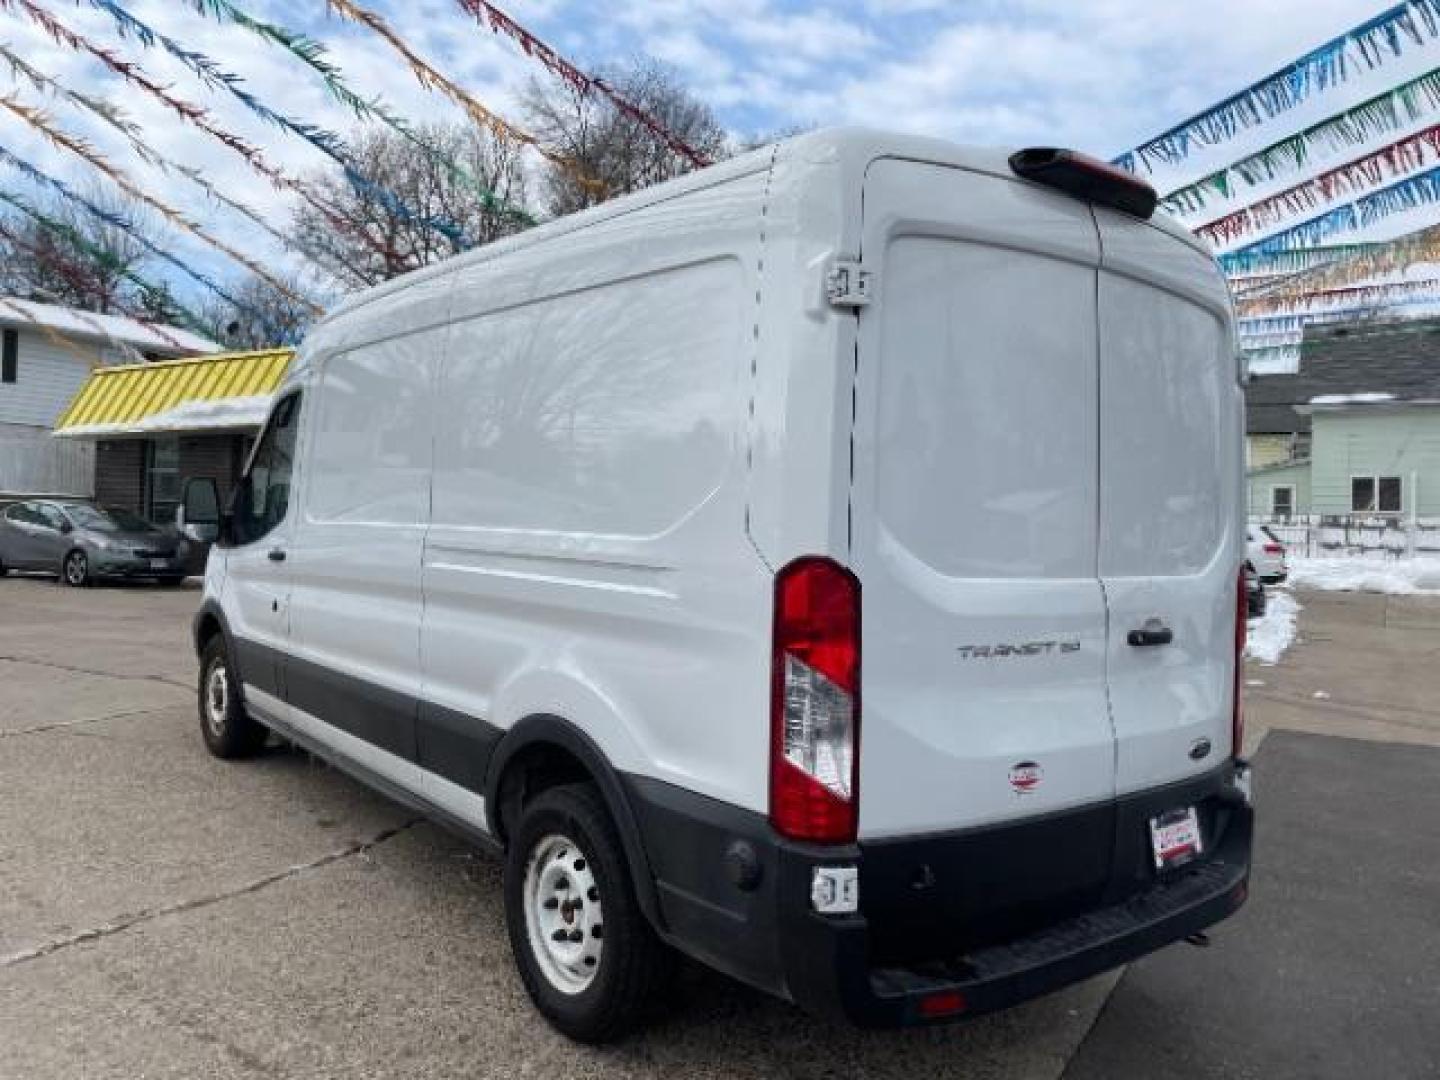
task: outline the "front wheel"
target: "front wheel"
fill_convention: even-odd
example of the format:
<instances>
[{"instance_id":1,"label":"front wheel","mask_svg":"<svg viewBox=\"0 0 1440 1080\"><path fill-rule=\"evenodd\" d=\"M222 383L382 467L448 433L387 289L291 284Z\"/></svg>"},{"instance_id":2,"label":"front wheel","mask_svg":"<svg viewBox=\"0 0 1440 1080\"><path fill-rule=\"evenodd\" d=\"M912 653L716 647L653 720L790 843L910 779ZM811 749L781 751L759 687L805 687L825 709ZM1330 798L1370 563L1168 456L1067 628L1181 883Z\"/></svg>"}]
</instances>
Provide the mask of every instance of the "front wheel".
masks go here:
<instances>
[{"instance_id":1,"label":"front wheel","mask_svg":"<svg viewBox=\"0 0 1440 1080\"><path fill-rule=\"evenodd\" d=\"M88 586L91 580L91 575L86 552L79 550L73 550L66 555L62 565L62 580L70 587L80 588Z\"/></svg>"},{"instance_id":2,"label":"front wheel","mask_svg":"<svg viewBox=\"0 0 1440 1080\"><path fill-rule=\"evenodd\" d=\"M549 788L525 807L512 833L505 868L506 919L512 950L525 987L540 1012L562 1033L584 1043L608 1042L623 1036L645 1018L668 982L674 966L674 954L657 936L639 907L617 831L597 790L587 783Z\"/></svg>"},{"instance_id":3,"label":"front wheel","mask_svg":"<svg viewBox=\"0 0 1440 1080\"><path fill-rule=\"evenodd\" d=\"M268 737L267 729L247 714L240 699L237 682L223 637L217 633L207 642L202 653L198 694L199 716L204 743L214 756L228 760L252 756L262 750Z\"/></svg>"}]
</instances>

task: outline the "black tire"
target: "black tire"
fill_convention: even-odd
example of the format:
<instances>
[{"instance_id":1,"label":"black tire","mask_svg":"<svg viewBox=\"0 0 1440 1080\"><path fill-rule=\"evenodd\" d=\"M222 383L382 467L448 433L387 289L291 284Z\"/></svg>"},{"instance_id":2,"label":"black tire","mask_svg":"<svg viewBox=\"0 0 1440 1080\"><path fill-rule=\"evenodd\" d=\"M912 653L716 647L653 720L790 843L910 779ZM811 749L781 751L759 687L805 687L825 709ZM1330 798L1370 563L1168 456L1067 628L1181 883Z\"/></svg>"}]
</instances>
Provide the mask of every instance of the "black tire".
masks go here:
<instances>
[{"instance_id":1,"label":"black tire","mask_svg":"<svg viewBox=\"0 0 1440 1080\"><path fill-rule=\"evenodd\" d=\"M0 578L3 578L8 575L9 569L1 559L0 561Z\"/></svg>"},{"instance_id":2,"label":"black tire","mask_svg":"<svg viewBox=\"0 0 1440 1080\"><path fill-rule=\"evenodd\" d=\"M157 579L159 584L164 587L171 588L176 588L184 584L185 578L172 576Z\"/></svg>"},{"instance_id":3,"label":"black tire","mask_svg":"<svg viewBox=\"0 0 1440 1080\"><path fill-rule=\"evenodd\" d=\"M563 1034L583 1043L606 1043L623 1037L649 1016L675 971L675 954L658 937L639 906L618 833L596 788L586 783L549 788L526 805L510 833L504 880L506 919L513 955L527 991L540 1012ZM598 894L587 895L603 913L603 943L591 982L581 990L566 992L553 981L531 941L526 885L532 856L557 836L573 840L590 869Z\"/></svg>"},{"instance_id":4,"label":"black tire","mask_svg":"<svg viewBox=\"0 0 1440 1080\"><path fill-rule=\"evenodd\" d=\"M239 759L253 756L263 749L268 737L268 730L245 712L223 635L217 634L210 638L202 651L198 689L198 708L201 731L207 749L216 757L227 760ZM211 701L212 680L219 678L224 684L220 699Z\"/></svg>"},{"instance_id":5,"label":"black tire","mask_svg":"<svg viewBox=\"0 0 1440 1080\"><path fill-rule=\"evenodd\" d=\"M92 582L92 577L89 565L88 557L84 551L79 549L73 549L67 553L62 561L60 575L61 582L71 587L80 588L88 587Z\"/></svg>"}]
</instances>

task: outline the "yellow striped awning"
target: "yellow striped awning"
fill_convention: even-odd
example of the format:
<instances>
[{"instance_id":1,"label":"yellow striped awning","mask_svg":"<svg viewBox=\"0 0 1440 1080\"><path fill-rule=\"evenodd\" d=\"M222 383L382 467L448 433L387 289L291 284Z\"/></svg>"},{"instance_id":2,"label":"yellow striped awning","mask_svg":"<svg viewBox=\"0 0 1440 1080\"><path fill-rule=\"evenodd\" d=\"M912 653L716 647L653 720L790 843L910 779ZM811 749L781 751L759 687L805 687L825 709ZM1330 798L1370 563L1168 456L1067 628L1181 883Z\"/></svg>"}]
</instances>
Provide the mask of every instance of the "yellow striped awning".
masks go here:
<instances>
[{"instance_id":1,"label":"yellow striped awning","mask_svg":"<svg viewBox=\"0 0 1440 1080\"><path fill-rule=\"evenodd\" d=\"M293 356L291 348L222 354L180 360L96 368L56 423L53 434L64 437L107 438L193 431L240 430L258 427L263 421L274 393L285 376Z\"/></svg>"}]
</instances>

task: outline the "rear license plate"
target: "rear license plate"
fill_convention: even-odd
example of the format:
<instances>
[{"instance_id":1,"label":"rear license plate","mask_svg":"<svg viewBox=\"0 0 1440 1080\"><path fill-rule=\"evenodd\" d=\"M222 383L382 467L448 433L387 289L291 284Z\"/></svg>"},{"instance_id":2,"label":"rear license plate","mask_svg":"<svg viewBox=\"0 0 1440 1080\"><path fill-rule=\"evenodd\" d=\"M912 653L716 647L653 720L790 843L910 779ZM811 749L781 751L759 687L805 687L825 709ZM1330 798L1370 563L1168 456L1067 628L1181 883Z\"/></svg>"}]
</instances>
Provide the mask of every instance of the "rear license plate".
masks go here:
<instances>
[{"instance_id":1,"label":"rear license plate","mask_svg":"<svg viewBox=\"0 0 1440 1080\"><path fill-rule=\"evenodd\" d=\"M168 564L168 560L162 559L150 559L150 565L151 569L159 570L167 568Z\"/></svg>"},{"instance_id":2,"label":"rear license plate","mask_svg":"<svg viewBox=\"0 0 1440 1080\"><path fill-rule=\"evenodd\" d=\"M1166 812L1150 820L1151 841L1155 867L1157 871L1172 869L1185 865L1199 856L1204 850L1197 810L1191 806Z\"/></svg>"}]
</instances>

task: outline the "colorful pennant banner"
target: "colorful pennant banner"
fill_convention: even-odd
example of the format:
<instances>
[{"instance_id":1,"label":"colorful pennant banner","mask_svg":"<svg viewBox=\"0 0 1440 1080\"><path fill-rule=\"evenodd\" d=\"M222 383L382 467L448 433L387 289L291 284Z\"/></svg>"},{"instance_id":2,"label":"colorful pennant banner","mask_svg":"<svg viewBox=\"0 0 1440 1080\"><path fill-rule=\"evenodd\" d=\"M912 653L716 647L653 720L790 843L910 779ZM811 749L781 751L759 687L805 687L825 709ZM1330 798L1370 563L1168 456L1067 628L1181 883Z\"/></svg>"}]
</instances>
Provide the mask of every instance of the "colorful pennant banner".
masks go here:
<instances>
[{"instance_id":1,"label":"colorful pennant banner","mask_svg":"<svg viewBox=\"0 0 1440 1080\"><path fill-rule=\"evenodd\" d=\"M78 293L83 294L95 287L95 282L82 265L64 255L59 248L43 248L13 230L0 217L0 237L57 270ZM115 310L144 325L181 352L193 351L163 325L151 319L143 312L112 297ZM102 325L82 312L75 312L103 336L108 336Z\"/></svg>"},{"instance_id":2,"label":"colorful pennant banner","mask_svg":"<svg viewBox=\"0 0 1440 1080\"><path fill-rule=\"evenodd\" d=\"M1299 171L1308 166L1315 157L1352 149L1383 135L1393 133L1440 108L1440 67L1250 154L1227 167L1167 195L1161 202L1165 209L1182 217L1203 210L1210 195L1229 200L1237 191L1237 182L1253 187Z\"/></svg>"},{"instance_id":3,"label":"colorful pennant banner","mask_svg":"<svg viewBox=\"0 0 1440 1080\"><path fill-rule=\"evenodd\" d=\"M327 49L323 44L304 34L254 17L229 0L188 0L201 14L241 27L271 44L283 49L318 74L333 97L348 108L358 117L379 120L417 147L428 158L478 195L487 211L528 226L535 224L534 218L524 210L510 205L461 164L442 152L417 132L414 127L378 99L366 99L350 88L338 66L326 59Z\"/></svg>"},{"instance_id":4,"label":"colorful pennant banner","mask_svg":"<svg viewBox=\"0 0 1440 1080\"><path fill-rule=\"evenodd\" d=\"M212 278L148 239L128 216L101 206L74 191L61 181L50 176L0 144L0 160L14 168L36 184L54 191L67 201L81 208L98 220L125 233L148 252L197 282L239 310L244 311L265 324L267 318L262 311L238 299Z\"/></svg>"},{"instance_id":5,"label":"colorful pennant banner","mask_svg":"<svg viewBox=\"0 0 1440 1080\"><path fill-rule=\"evenodd\" d=\"M40 71L15 54L8 45L0 42L0 57L7 61L15 77L23 76L38 90L46 90L94 116L125 138L139 158L169 175L177 174L187 179L217 204L233 210L264 231L288 250L296 251L290 240L268 223L257 210L219 190L196 168L179 163L148 146L141 127L129 119L121 109L107 102L70 89L51 76Z\"/></svg>"},{"instance_id":6,"label":"colorful pennant banner","mask_svg":"<svg viewBox=\"0 0 1440 1080\"><path fill-rule=\"evenodd\" d=\"M12 206L54 235L63 239L75 249L101 265L125 278L137 287L147 302L158 309L171 308L186 326L205 336L216 338L215 331L202 319L159 287L150 282L119 261L113 254L93 242L66 223L58 220L37 209L15 192L0 189L0 201Z\"/></svg>"},{"instance_id":7,"label":"colorful pennant banner","mask_svg":"<svg viewBox=\"0 0 1440 1080\"><path fill-rule=\"evenodd\" d=\"M581 185L594 192L603 193L607 187L603 182L590 176L578 162L547 147L535 136L512 124L493 112L419 56L382 17L350 0L326 0L327 7L340 15L368 28L383 40L406 61L417 81L428 90L437 91L463 110L474 123L493 132L497 137L530 146L544 158L573 176ZM91 3L111 3L113 0L90 0Z\"/></svg>"},{"instance_id":8,"label":"colorful pennant banner","mask_svg":"<svg viewBox=\"0 0 1440 1080\"><path fill-rule=\"evenodd\" d=\"M1211 146L1226 142L1241 132L1298 106L1313 96L1347 81L1357 66L1351 55L1356 53L1368 71L1403 53L1407 41L1418 46L1440 35L1440 0L1408 0L1391 8L1214 106L1186 120L1115 159L1113 163L1132 172L1153 172L1157 163L1174 164L1186 159L1196 145Z\"/></svg>"},{"instance_id":9,"label":"colorful pennant banner","mask_svg":"<svg viewBox=\"0 0 1440 1080\"><path fill-rule=\"evenodd\" d=\"M124 60L72 30L31 0L0 0L0 6L10 10L19 9L58 43L78 52L88 53L129 84L139 88L177 114L180 118L213 138L244 160L250 168L277 188L292 191L303 199L339 231L360 239L389 264L400 261L397 253L368 232L348 220L306 184L290 176L267 160L257 147L214 123L206 109L175 95L151 77L137 64ZM347 267L357 281L364 277L353 268Z\"/></svg>"},{"instance_id":10,"label":"colorful pennant banner","mask_svg":"<svg viewBox=\"0 0 1440 1080\"><path fill-rule=\"evenodd\" d=\"M122 37L132 36L147 48L157 45L213 88L226 91L257 117L300 138L338 164L347 180L359 195L375 199L391 213L405 221L431 228L446 237L456 251L465 250L470 244L462 229L453 222L416 211L386 187L368 178L354 166L348 147L336 134L272 109L247 88L241 77L222 68L204 54L186 48L171 38L154 30L113 0L86 0L91 6L110 15ZM0 0L4 3L28 4L32 0Z\"/></svg>"},{"instance_id":11,"label":"colorful pennant banner","mask_svg":"<svg viewBox=\"0 0 1440 1080\"><path fill-rule=\"evenodd\" d=\"M457 0L460 6L480 23L498 34L504 34L517 42L526 54L536 59L579 94L599 92L621 112L646 128L656 139L697 168L707 167L711 162L706 156L688 144L649 112L625 98L600 78L589 75L574 65L488 0Z\"/></svg>"},{"instance_id":12,"label":"colorful pennant banner","mask_svg":"<svg viewBox=\"0 0 1440 1080\"><path fill-rule=\"evenodd\" d=\"M25 105L6 95L0 95L0 106L24 120L55 145L72 153L102 174L133 199L151 208L171 224L183 230L236 262L287 299L317 316L323 314L323 309L296 293L257 262L220 239L203 227L148 193L125 174L82 140L57 127L44 113Z\"/></svg>"},{"instance_id":13,"label":"colorful pennant banner","mask_svg":"<svg viewBox=\"0 0 1440 1080\"><path fill-rule=\"evenodd\" d=\"M1196 228L1195 233L1218 247L1277 224L1287 217L1306 212L1345 195L1355 195L1378 186L1388 177L1403 176L1440 155L1440 123L1338 167L1245 208Z\"/></svg>"},{"instance_id":14,"label":"colorful pennant banner","mask_svg":"<svg viewBox=\"0 0 1440 1080\"><path fill-rule=\"evenodd\" d=\"M1237 315L1243 319L1280 315L1298 315L1339 310L1382 309L1403 303L1423 300L1440 302L1440 280L1429 279L1417 281L1348 287L1313 292L1297 297L1271 297L1242 301L1236 304Z\"/></svg>"},{"instance_id":15,"label":"colorful pennant banner","mask_svg":"<svg viewBox=\"0 0 1440 1080\"><path fill-rule=\"evenodd\" d=\"M1295 249L1316 247L1334 236L1368 227L1392 215L1440 200L1440 166L1436 166L1399 182L1366 195L1357 200L1285 229L1265 239L1219 256L1220 265L1228 273L1238 266L1236 259L1252 253L1266 254Z\"/></svg>"}]
</instances>

